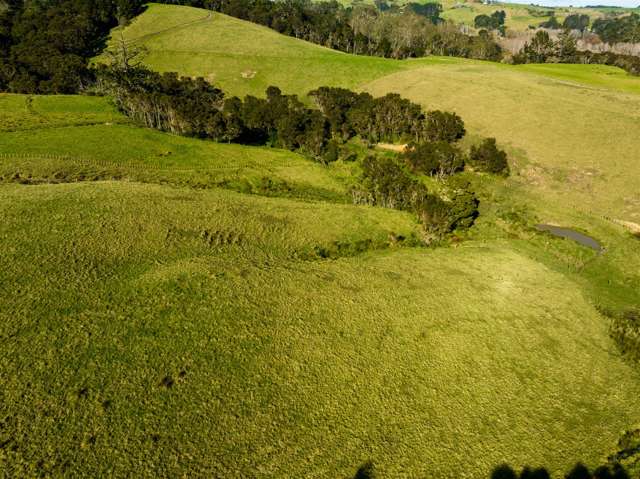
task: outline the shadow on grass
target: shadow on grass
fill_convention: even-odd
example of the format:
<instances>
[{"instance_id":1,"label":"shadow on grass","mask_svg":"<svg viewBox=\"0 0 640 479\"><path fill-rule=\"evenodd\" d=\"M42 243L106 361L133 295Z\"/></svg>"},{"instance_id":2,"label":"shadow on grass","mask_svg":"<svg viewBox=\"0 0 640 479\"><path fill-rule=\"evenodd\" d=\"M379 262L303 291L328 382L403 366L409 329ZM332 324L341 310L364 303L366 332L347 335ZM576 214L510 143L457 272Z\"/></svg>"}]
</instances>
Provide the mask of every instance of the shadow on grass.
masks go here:
<instances>
[{"instance_id":1,"label":"shadow on grass","mask_svg":"<svg viewBox=\"0 0 640 479\"><path fill-rule=\"evenodd\" d=\"M632 479L622 466L618 465L608 466L601 466L592 471L581 463L577 463L570 472L565 475L565 479ZM551 476L545 468L540 468L532 469L526 465L519 473L508 465L504 464L495 468L491 474L490 479L551 479ZM353 478L354 479L381 479L376 473L373 462L369 461L360 466Z\"/></svg>"},{"instance_id":2,"label":"shadow on grass","mask_svg":"<svg viewBox=\"0 0 640 479\"><path fill-rule=\"evenodd\" d=\"M565 479L632 479L622 466L618 465L608 466L601 466L592 471L579 462L569 473L565 475ZM512 468L507 465L501 465L496 468L491 475L491 479L551 479L549 472L543 468L532 469L525 466L519 474Z\"/></svg>"}]
</instances>

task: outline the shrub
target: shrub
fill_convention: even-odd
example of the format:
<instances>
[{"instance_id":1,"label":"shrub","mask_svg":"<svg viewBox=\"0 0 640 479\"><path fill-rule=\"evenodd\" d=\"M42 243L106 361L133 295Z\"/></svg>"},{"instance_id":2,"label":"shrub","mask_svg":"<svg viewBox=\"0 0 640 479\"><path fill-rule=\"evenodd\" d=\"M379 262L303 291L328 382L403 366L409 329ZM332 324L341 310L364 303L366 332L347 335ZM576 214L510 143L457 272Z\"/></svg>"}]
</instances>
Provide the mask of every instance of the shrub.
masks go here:
<instances>
[{"instance_id":1,"label":"shrub","mask_svg":"<svg viewBox=\"0 0 640 479\"><path fill-rule=\"evenodd\" d=\"M440 236L457 229L465 229L471 227L478 215L478 210L479 202L474 194L469 188L468 182L456 182L448 185L447 192L449 197L448 202L437 196L430 194L424 196L416 205L415 209L426 231L433 234Z\"/></svg>"},{"instance_id":2,"label":"shrub","mask_svg":"<svg viewBox=\"0 0 640 479\"><path fill-rule=\"evenodd\" d=\"M362 166L361 189L354 191L354 202L396 209L413 211L417 201L428 193L426 186L411 177L397 161L391 158L378 158L370 156L363 161Z\"/></svg>"},{"instance_id":3,"label":"shrub","mask_svg":"<svg viewBox=\"0 0 640 479\"><path fill-rule=\"evenodd\" d=\"M618 313L610 314L611 319L610 332L611 337L615 340L622 353L634 360L640 360L640 309L631 309Z\"/></svg>"},{"instance_id":4,"label":"shrub","mask_svg":"<svg viewBox=\"0 0 640 479\"><path fill-rule=\"evenodd\" d=\"M472 146L469 157L469 164L476 170L496 174L508 175L509 171L506 152L502 150L498 149L495 138L487 138L478 146Z\"/></svg>"}]
</instances>

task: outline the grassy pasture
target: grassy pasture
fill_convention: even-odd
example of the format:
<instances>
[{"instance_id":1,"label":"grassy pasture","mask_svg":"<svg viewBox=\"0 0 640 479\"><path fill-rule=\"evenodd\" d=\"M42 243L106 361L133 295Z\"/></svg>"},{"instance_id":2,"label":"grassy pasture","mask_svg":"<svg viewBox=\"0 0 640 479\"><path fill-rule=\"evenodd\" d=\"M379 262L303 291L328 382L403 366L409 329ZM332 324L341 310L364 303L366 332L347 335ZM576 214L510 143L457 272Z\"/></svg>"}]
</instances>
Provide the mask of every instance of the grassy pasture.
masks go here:
<instances>
[{"instance_id":1,"label":"grassy pasture","mask_svg":"<svg viewBox=\"0 0 640 479\"><path fill-rule=\"evenodd\" d=\"M594 466L607 456L622 431L639 422L640 372L620 357L594 304L618 308L639 301L640 243L599 215L638 219L634 128L638 126L638 82L615 69L558 65L514 67L442 58L397 62L335 53L221 16L202 22L202 10L153 5L124 32L132 38L146 36L150 66L205 76L228 70L227 84L215 82L237 94L258 91L270 83L299 94L321 84L356 86L380 94L396 90L429 107L454 109L468 122L471 143L481 135L494 135L511 151L515 176L506 181L472 175L483 201L479 224L458 245L433 249L400 247L391 238L419 234L415 218L402 212L342 204L348 185L346 164L325 168L290 152L181 138L125 124L104 99L83 97L34 97L28 110L24 95L0 96L0 209L0 471L8 477L59 476L123 476L134 470L138 476L273 477L351 477L362 463L372 459L382 477L485 477L496 464L545 466L558 478L579 459ZM531 230L536 220L574 226L594 236L608 249L603 255ZM338 259L320 261L317 251L347 245ZM191 59L190 40L202 50L201 64ZM263 189L265 177L290 191ZM258 70L254 78L242 78L242 67ZM298 77L298 64L312 71ZM173 46L183 53L162 53Z\"/></svg>"},{"instance_id":2,"label":"grassy pasture","mask_svg":"<svg viewBox=\"0 0 640 479\"><path fill-rule=\"evenodd\" d=\"M0 132L0 177L6 181L21 181L30 183L110 179L117 179L191 186L201 188L219 186L243 191L346 202L346 169L339 166L328 169L297 154L283 150L218 143L174 136L126 124L126 118L111 110L106 109L112 123L72 126L64 126L65 111L72 111L67 117L67 124L76 122L73 111L83 111L87 97L75 97L78 104L74 107L71 96L65 99L64 109L49 111L40 108L36 114L26 113L17 121L12 120L22 114L21 109L26 97L21 95L4 95L2 101L11 106L7 111L10 125L23 126L23 130ZM96 112L87 117L99 116L107 100L88 97L96 106ZM36 97L35 104L49 102L60 97ZM48 128L39 125L57 125Z\"/></svg>"},{"instance_id":3,"label":"grassy pasture","mask_svg":"<svg viewBox=\"0 0 640 479\"><path fill-rule=\"evenodd\" d=\"M234 477L350 477L363 462L373 459L383 476L481 477L499 462L545 464L553 473L567 469L578 458L593 464L601 459L623 428L640 419L634 402L640 392L640 376L617 356L604 323L571 279L518 252L518 241L469 242L460 247L431 250L400 249L331 261L295 261L292 254L321 242L412 231L412 220L391 211L341 207L247 196L239 194L117 182L1 187L0 262L0 334L8 340L0 353L3 374L2 439L12 445L0 455L1 466L12 477L42 473L57 475L122 475L135 468L140 477L183 474Z\"/></svg>"},{"instance_id":4,"label":"grassy pasture","mask_svg":"<svg viewBox=\"0 0 640 479\"><path fill-rule=\"evenodd\" d=\"M85 96L68 96L64 95L46 96L12 95L0 93L0 131L29 130L33 129L111 123L123 123L127 121L125 117L119 114L106 98Z\"/></svg>"}]
</instances>

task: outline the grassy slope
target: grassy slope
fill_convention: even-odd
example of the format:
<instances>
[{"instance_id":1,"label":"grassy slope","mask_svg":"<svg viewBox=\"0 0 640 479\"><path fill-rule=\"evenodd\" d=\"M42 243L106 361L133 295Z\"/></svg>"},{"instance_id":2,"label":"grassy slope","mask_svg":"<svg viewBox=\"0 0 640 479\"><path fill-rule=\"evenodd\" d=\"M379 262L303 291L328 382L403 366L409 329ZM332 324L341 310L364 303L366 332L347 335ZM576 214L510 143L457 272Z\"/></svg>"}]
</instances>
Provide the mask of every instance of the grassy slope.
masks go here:
<instances>
[{"instance_id":1,"label":"grassy slope","mask_svg":"<svg viewBox=\"0 0 640 479\"><path fill-rule=\"evenodd\" d=\"M580 78L589 74L589 70L576 66L562 70L568 77L575 73L575 82L521 73L520 69L485 64L480 68L463 65L443 67L435 66L388 76L368 84L365 88L375 94L394 91L429 107L456 111L464 118L472 133L487 136L495 136L501 144L510 146L516 159L514 166L521 176L516 180L542 200L561 201L565 206L576 207L633 221L640 219L640 199L636 181L640 174L640 165L637 160L638 140L631 132L640 128L640 95L601 89L579 83ZM522 69L539 73L550 70L544 66Z\"/></svg>"},{"instance_id":2,"label":"grassy slope","mask_svg":"<svg viewBox=\"0 0 640 479\"><path fill-rule=\"evenodd\" d=\"M125 118L116 111L105 98L87 97L49 96L29 96L0 94L0 110L2 114L0 125L0 131L8 131L47 128L65 126L103 124L107 123L126 122Z\"/></svg>"},{"instance_id":3,"label":"grassy slope","mask_svg":"<svg viewBox=\"0 0 640 479\"><path fill-rule=\"evenodd\" d=\"M240 95L250 94L262 96L269 85L277 85L287 92L303 95L316 86L325 85L341 85L352 87L406 67L407 63L369 57L356 57L281 35L267 28L220 14L213 14L211 18L184 28L177 27L157 35L146 36L161 29L156 25L170 25L170 19L176 20L176 25L207 17L207 13L199 9L152 4L145 13L133 21L132 25L124 30L124 38L137 39L149 50L145 60L148 65L160 71L178 71L183 74L193 76L204 76L231 94Z\"/></svg>"},{"instance_id":4,"label":"grassy slope","mask_svg":"<svg viewBox=\"0 0 640 479\"><path fill-rule=\"evenodd\" d=\"M20 130L6 132L0 135L0 177L11 179L17 174L24 179L62 180L123 178L140 181L179 184L201 187L222 185L236 189L249 190L262 187L266 181L276 182L282 193L298 196L341 199L345 198L345 186L339 174L330 174L327 169L296 154L281 150L209 142L163 134L158 132L125 124L127 118L106 108L104 99L87 97L36 97L30 112L23 112L24 104L28 97L17 95L0 95L0 102L13 106L8 112L9 124L20 126ZM96 115L104 109L112 122L78 126L73 111L88 107L94 105ZM55 110L47 103L56 98ZM44 129L43 124L57 127Z\"/></svg>"},{"instance_id":5,"label":"grassy slope","mask_svg":"<svg viewBox=\"0 0 640 479\"><path fill-rule=\"evenodd\" d=\"M213 191L198 191L125 183L1 187L2 216L0 272L0 333L8 340L2 350L4 435L12 446L3 453L5 472L18 475L42 460L41 470L55 474L122 475L134 468L142 476L197 474L231 477L345 477L370 458L386 476L478 477L499 462L543 464L564 470L575 457L595 463L614 441L619 430L640 418L632 404L640 393L640 378L615 355L603 322L572 281L499 242L432 251L406 250L331 261L305 262L290 260L294 253L324 240L412 228L410 223L390 211L376 210L375 222L348 212L358 208L313 205ZM226 239L209 243L202 234L206 230ZM167 375L175 382L170 388L161 383Z\"/></svg>"},{"instance_id":6,"label":"grassy slope","mask_svg":"<svg viewBox=\"0 0 640 479\"><path fill-rule=\"evenodd\" d=\"M384 244L391 232L407 235L417 228L411 216L393 211L243 194L212 188L228 167L241 179L268 176L298 184L299 190L345 192L340 169L324 169L291 153L179 138L126 125L99 125L0 133L0 152L23 153L27 157L0 156L3 175L21 172L35 180L80 180L86 164L102 175L169 185L116 182L26 186L0 183L0 335L7 347L0 349L0 419L0 466L13 475L53 474L122 475L134 469L144 476L195 474L231 477L348 477L366 460L373 460L385 476L478 477L500 462L543 465L558 473L579 459L595 465L608 452L621 430L640 420L635 401L640 391L640 376L617 355L591 299L603 296L615 306L633 300L638 284L635 244L621 236L620 229L540 197L523 182L479 181L484 195L519 201L523 210L537 209L550 217L589 229L611 249L600 258L568 242L511 230L500 218L511 212L487 211L469 241L456 248L387 250L331 261L301 261L314 247L363 240ZM489 86L494 75L525 86L550 84L532 98L561 87L553 73L436 58L440 64L416 71L412 81L432 80L425 88L442 89L450 77L474 75ZM61 99L55 107L23 113L24 97L0 97L13 105L7 117L22 130L38 124L73 125L76 116L55 114L93 108L118 118L101 99ZM473 135L483 132L503 104L495 99L506 86L494 84L495 91L478 90L474 101L485 106L487 119L470 121ZM616 90L633 85L622 79L606 91L587 89L578 117L590 111L592 97L606 93L620 111L636 97ZM421 61L401 63L331 54L375 66L359 82L389 72L374 65L383 64L409 69L425 65ZM311 89L282 67L274 75L293 91ZM340 72L318 69L316 82L353 85ZM251 89L242 77L228 79L235 92ZM520 112L540 105L521 95ZM229 37L249 55L249 39ZM170 7L181 23L189 9ZM170 17L168 10L152 6L148 13ZM446 94L454 96L464 89L456 82ZM408 89L402 75L389 83Z\"/></svg>"},{"instance_id":7,"label":"grassy slope","mask_svg":"<svg viewBox=\"0 0 640 479\"><path fill-rule=\"evenodd\" d=\"M122 33L125 38L144 46L147 50L145 61L150 67L162 71L177 71L185 75L206 77L231 94L242 96L246 94L263 95L266 87L273 84L287 92L304 96L310 89L323 85L331 85L355 88L367 82L389 74L428 66L455 67L462 65L482 70L489 63L449 57L432 57L402 61L374 57L354 56L281 35L265 27L219 14L208 15L204 10L166 5L150 4L147 11L135 20ZM617 68L595 65L530 65L513 67L503 64L503 68L538 73L546 77L574 80L591 85L614 90L640 93L640 81Z\"/></svg>"},{"instance_id":8,"label":"grassy slope","mask_svg":"<svg viewBox=\"0 0 640 479\"><path fill-rule=\"evenodd\" d=\"M629 132L637 130L640 123L640 79L632 77L615 68L589 65L538 65L512 66L450 58L428 58L402 62L376 58L347 55L277 34L269 29L221 15L214 15L212 19L182 29L178 28L149 38L143 43L150 50L146 62L155 69L178 71L183 74L207 76L232 94L260 94L268 84L276 84L286 91L303 95L312 88L325 84L364 88L377 94L396 91L424 104L428 108L444 108L456 111L465 119L472 134L494 136L517 151L519 164L526 165L527 185L533 190L546 196L550 191L563 195L569 204L589 207L600 213L633 221L640 219L640 200L635 179L640 173L640 166L636 160L637 141ZM139 38L157 30L155 24L168 25L167 17L186 22L208 16L202 10L152 4L124 33L127 38ZM257 71L255 78L243 78L242 71ZM567 179L573 187L566 189ZM602 158L614 159L603 163Z\"/></svg>"}]
</instances>

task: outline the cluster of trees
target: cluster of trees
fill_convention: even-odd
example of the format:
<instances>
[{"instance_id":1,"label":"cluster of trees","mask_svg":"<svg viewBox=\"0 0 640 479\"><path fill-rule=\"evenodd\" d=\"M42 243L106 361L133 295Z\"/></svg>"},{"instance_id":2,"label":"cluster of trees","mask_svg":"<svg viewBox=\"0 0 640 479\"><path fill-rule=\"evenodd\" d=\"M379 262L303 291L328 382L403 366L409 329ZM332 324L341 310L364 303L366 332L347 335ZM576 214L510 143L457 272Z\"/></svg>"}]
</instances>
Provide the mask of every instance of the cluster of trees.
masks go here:
<instances>
[{"instance_id":1,"label":"cluster of trees","mask_svg":"<svg viewBox=\"0 0 640 479\"><path fill-rule=\"evenodd\" d=\"M495 139L486 139L481 145L472 147L467 156L456 143L466 134L463 120L457 114L436 110L423 113L419 106L393 93L381 98L374 98L366 93L356 93L342 88L322 87L308 93L328 122L332 142L344 142L356 135L370 142L411 140L410 146L397 158L370 156L363 161L360 186L353 190L354 203L374 205L415 212L428 232L436 237L454 229L470 226L478 213L478 201L465 182L451 176L464 169L466 163L476 170L503 175L508 173L507 154L497 148ZM422 182L413 175L430 175L445 179L446 198L430 193Z\"/></svg>"},{"instance_id":2,"label":"cluster of trees","mask_svg":"<svg viewBox=\"0 0 640 479\"><path fill-rule=\"evenodd\" d=\"M457 145L442 140L425 142L412 145L403 153L402 157L411 171L417 174L424 174L444 178L463 170L466 164L472 167L474 171L491 173L497 175L509 175L509 170L506 152L498 148L494 138L486 138L481 144L472 146L467 156Z\"/></svg>"},{"instance_id":3,"label":"cluster of trees","mask_svg":"<svg viewBox=\"0 0 640 479\"><path fill-rule=\"evenodd\" d=\"M480 29L495 30L499 30L503 35L505 30L504 26L506 17L505 11L502 10L493 12L491 15L482 14L475 17L474 22L474 26Z\"/></svg>"},{"instance_id":4,"label":"cluster of trees","mask_svg":"<svg viewBox=\"0 0 640 479\"><path fill-rule=\"evenodd\" d=\"M424 115L421 106L392 93L376 99L367 93L356 93L346 89L334 87L321 87L310 92L309 95L328 121L333 140L346 141L355 136L359 136L370 143L404 141L420 142L428 140L433 141L454 141L462 137L465 132L464 124L461 118L452 112L431 111Z\"/></svg>"},{"instance_id":5,"label":"cluster of trees","mask_svg":"<svg viewBox=\"0 0 640 479\"><path fill-rule=\"evenodd\" d=\"M577 30L583 32L587 29L590 23L590 17L585 14L571 14L566 17L563 22L562 27L569 30Z\"/></svg>"},{"instance_id":6,"label":"cluster of trees","mask_svg":"<svg viewBox=\"0 0 640 479\"><path fill-rule=\"evenodd\" d=\"M631 359L636 361L640 361L640 309L627 309L629 310L615 312L613 311L603 311L604 314L609 317L611 321L609 330L610 336L614 339L622 353Z\"/></svg>"},{"instance_id":7,"label":"cluster of trees","mask_svg":"<svg viewBox=\"0 0 640 479\"><path fill-rule=\"evenodd\" d=\"M561 33L557 41L552 40L547 31L539 30L531 41L526 43L521 51L513 57L513 62L517 64L526 63L576 63L612 65L621 68L634 75L640 75L640 57L629 55L618 54L613 52L602 52L578 51L575 38L567 31Z\"/></svg>"},{"instance_id":8,"label":"cluster of trees","mask_svg":"<svg viewBox=\"0 0 640 479\"><path fill-rule=\"evenodd\" d=\"M500 60L502 50L489 35L473 36L464 34L454 25L444 23L440 17L442 6L434 3L423 4L410 3L402 8L394 7L379 1L380 8L368 6L345 7L335 1L290 0L273 2L269 0L160 0L164 3L178 3L207 8L232 16L267 26L283 34L302 39L334 49L350 53L401 59L411 57L419 57L431 54L454 56L491 60Z\"/></svg>"},{"instance_id":9,"label":"cluster of trees","mask_svg":"<svg viewBox=\"0 0 640 479\"><path fill-rule=\"evenodd\" d=\"M292 150L298 150L317 158L322 158L332 149L327 146L330 139L328 122L320 111L306 107L295 95L284 95L277 87L269 87L266 91L266 98L247 97L243 100L236 97L226 98L223 92L201 78L178 77L175 73L158 73L139 67L122 69L102 67L97 72L99 90L112 96L121 111L148 127L183 135L211 139L222 142L233 142L245 144L267 144Z\"/></svg>"},{"instance_id":10,"label":"cluster of trees","mask_svg":"<svg viewBox=\"0 0 640 479\"><path fill-rule=\"evenodd\" d=\"M142 0L51 0L45 1L5 0L5 8L0 8L0 90L35 93L73 93L92 79L88 66L90 59L101 51L111 28L140 12L142 5Z\"/></svg>"},{"instance_id":11,"label":"cluster of trees","mask_svg":"<svg viewBox=\"0 0 640 479\"><path fill-rule=\"evenodd\" d=\"M549 19L543 22L538 25L542 28L553 30L558 30L562 28L562 25L558 20L553 11ZM531 25L530 28L532 28Z\"/></svg>"},{"instance_id":12,"label":"cluster of trees","mask_svg":"<svg viewBox=\"0 0 640 479\"><path fill-rule=\"evenodd\" d=\"M582 32L586 31L590 23L590 17L585 14L573 14L566 17L562 24L558 21L553 12L551 16L547 21L541 23L539 27L555 30L563 29L568 30L576 30Z\"/></svg>"},{"instance_id":13,"label":"cluster of trees","mask_svg":"<svg viewBox=\"0 0 640 479\"><path fill-rule=\"evenodd\" d=\"M408 211L415 213L428 233L436 237L458 228L466 228L471 226L478 215L479 202L474 193L470 190L469 183L456 177L451 178L446 184L444 195L433 194L429 192L425 184L411 175L395 158L369 156L363 161L361 183L353 192L353 199L356 204L365 204Z\"/></svg>"},{"instance_id":14,"label":"cluster of trees","mask_svg":"<svg viewBox=\"0 0 640 479\"><path fill-rule=\"evenodd\" d=\"M361 185L353 191L354 202L412 211L419 217L427 232L436 237L456 229L470 227L477 216L479 202L469 187L469 183L454 174L463 170L467 163L476 170L503 175L509 174L506 153L497 148L495 139L485 139L479 146L472 146L467 156L456 143L465 133L463 121L456 115L438 111L428 112L426 120L428 134L423 136L422 141L411 144L397 159L369 157L363 163ZM415 175L425 175L436 176L444 181L444 194L432 194Z\"/></svg>"},{"instance_id":15,"label":"cluster of trees","mask_svg":"<svg viewBox=\"0 0 640 479\"><path fill-rule=\"evenodd\" d=\"M592 31L597 34L604 42L613 44L621 42L632 43L640 42L640 15L633 13L627 16L622 16L614 18L603 18L595 20L592 27Z\"/></svg>"},{"instance_id":16,"label":"cluster of trees","mask_svg":"<svg viewBox=\"0 0 640 479\"><path fill-rule=\"evenodd\" d=\"M388 94L379 98L341 88L322 87L309 93L319 108L308 108L294 95L284 95L277 87L268 87L265 98L246 97L242 100L236 97L225 98L224 93L201 78L180 77L174 73L157 73L125 61L111 67L101 66L97 71L98 91L111 95L121 111L146 126L176 134L247 144L267 144L292 150L297 150L326 162L338 159L340 145L354 136L359 136L370 143L404 141L453 141L464 136L464 124L458 116L451 113L436 111L424 114L420 106L396 94Z\"/></svg>"},{"instance_id":17,"label":"cluster of trees","mask_svg":"<svg viewBox=\"0 0 640 479\"><path fill-rule=\"evenodd\" d=\"M640 16L636 12L631 14L622 16L598 18L594 21L591 30L593 33L597 34L602 41L609 44L622 43L640 43ZM559 30L562 29L586 32L591 22L589 16L585 14L573 14L566 17L561 24L553 13L547 21L541 23L540 27L547 29Z\"/></svg>"}]
</instances>

